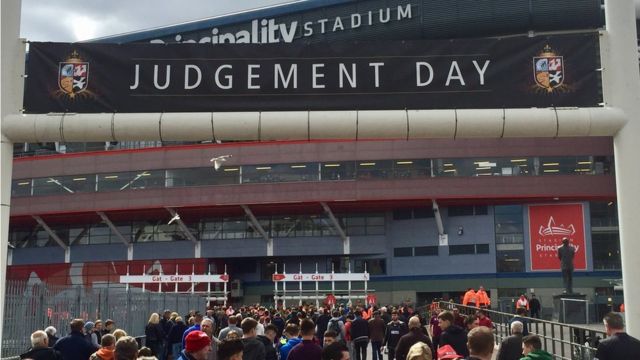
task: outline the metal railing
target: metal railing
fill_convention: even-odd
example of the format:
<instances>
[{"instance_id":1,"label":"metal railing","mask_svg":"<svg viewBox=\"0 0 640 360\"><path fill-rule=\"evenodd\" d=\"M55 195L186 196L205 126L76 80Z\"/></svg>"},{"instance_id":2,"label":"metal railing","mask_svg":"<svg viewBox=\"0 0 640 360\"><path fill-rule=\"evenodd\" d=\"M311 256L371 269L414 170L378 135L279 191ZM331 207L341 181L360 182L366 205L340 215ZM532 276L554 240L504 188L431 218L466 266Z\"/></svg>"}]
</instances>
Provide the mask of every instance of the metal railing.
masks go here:
<instances>
[{"instance_id":1,"label":"metal railing","mask_svg":"<svg viewBox=\"0 0 640 360\"><path fill-rule=\"evenodd\" d=\"M606 333L601 330L584 326L543 320L534 318L518 316L524 319L528 328L530 334L538 335L541 339L543 344L543 349L553 355L554 359L561 360L592 360L594 359L598 342L606 337ZM488 309L484 309L493 322L495 335L497 344L510 335L510 322L517 314L501 312ZM451 310L457 307L463 315L475 314L480 308L466 306L448 302L440 302L440 308L446 310Z\"/></svg>"},{"instance_id":2,"label":"metal railing","mask_svg":"<svg viewBox=\"0 0 640 360\"><path fill-rule=\"evenodd\" d=\"M36 330L42 330L49 326L57 328L56 336L61 337L69 334L69 322L75 318L93 321L111 319L115 321L116 327L125 330L130 336L143 337L145 327L152 312L160 313L166 308L184 315L191 309L202 310L206 303L203 295L144 292L133 288L128 291L123 288L89 288L78 286L42 284L31 284L20 281L8 281L6 285L5 314L3 321L3 337L0 352L2 360L25 353L30 346L30 334Z\"/></svg>"}]
</instances>

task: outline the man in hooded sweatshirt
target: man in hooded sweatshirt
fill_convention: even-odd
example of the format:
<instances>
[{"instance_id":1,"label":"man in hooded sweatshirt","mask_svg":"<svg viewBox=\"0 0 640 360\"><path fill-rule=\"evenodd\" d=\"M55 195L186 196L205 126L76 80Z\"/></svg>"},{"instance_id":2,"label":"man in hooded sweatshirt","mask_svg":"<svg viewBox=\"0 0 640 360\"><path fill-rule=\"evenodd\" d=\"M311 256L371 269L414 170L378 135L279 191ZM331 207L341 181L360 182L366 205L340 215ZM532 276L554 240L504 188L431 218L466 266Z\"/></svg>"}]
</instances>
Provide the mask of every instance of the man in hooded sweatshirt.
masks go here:
<instances>
[{"instance_id":1,"label":"man in hooded sweatshirt","mask_svg":"<svg viewBox=\"0 0 640 360\"><path fill-rule=\"evenodd\" d=\"M549 353L543 350L542 349L542 342L540 338L536 335L528 335L523 338L523 355L526 355L520 360L552 360L553 356Z\"/></svg>"},{"instance_id":2,"label":"man in hooded sweatshirt","mask_svg":"<svg viewBox=\"0 0 640 360\"><path fill-rule=\"evenodd\" d=\"M111 334L106 334L101 337L101 348L95 352L91 355L90 360L114 360L114 354L116 341L115 337Z\"/></svg>"},{"instance_id":3,"label":"man in hooded sweatshirt","mask_svg":"<svg viewBox=\"0 0 640 360\"><path fill-rule=\"evenodd\" d=\"M457 354L467 357L469 354L467 346L467 336L463 329L454 323L455 319L453 313L449 311L443 311L438 315L439 325L442 330L439 342L439 346L450 345L455 350Z\"/></svg>"},{"instance_id":4,"label":"man in hooded sweatshirt","mask_svg":"<svg viewBox=\"0 0 640 360\"><path fill-rule=\"evenodd\" d=\"M292 348L302 342L302 340L299 336L300 330L299 326L294 324L290 323L286 327L284 334L288 339L286 343L280 348L280 360L286 360L288 355Z\"/></svg>"}]
</instances>

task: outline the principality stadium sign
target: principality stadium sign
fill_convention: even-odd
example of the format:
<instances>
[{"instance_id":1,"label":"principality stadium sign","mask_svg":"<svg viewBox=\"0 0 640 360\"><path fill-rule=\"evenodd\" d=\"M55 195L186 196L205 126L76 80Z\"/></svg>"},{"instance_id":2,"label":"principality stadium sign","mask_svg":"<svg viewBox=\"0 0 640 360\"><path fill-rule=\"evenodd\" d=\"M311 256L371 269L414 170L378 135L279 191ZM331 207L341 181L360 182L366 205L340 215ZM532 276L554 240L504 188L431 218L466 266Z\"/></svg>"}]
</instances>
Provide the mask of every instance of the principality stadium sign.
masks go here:
<instances>
[{"instance_id":1,"label":"principality stadium sign","mask_svg":"<svg viewBox=\"0 0 640 360\"><path fill-rule=\"evenodd\" d=\"M259 44L284 42L291 43L299 32L302 39L318 34L334 33L358 29L380 24L386 24L394 21L398 22L412 18L412 4L406 4L392 8L390 7L367 11L363 13L354 13L344 16L337 16L329 18L321 18L311 21L300 22L296 21L276 23L275 19L253 19L248 28L229 32L222 32L216 27L211 29L210 34L195 37L178 33L171 39L158 38L150 40L150 43L159 43L163 44L166 42L212 44Z\"/></svg>"}]
</instances>

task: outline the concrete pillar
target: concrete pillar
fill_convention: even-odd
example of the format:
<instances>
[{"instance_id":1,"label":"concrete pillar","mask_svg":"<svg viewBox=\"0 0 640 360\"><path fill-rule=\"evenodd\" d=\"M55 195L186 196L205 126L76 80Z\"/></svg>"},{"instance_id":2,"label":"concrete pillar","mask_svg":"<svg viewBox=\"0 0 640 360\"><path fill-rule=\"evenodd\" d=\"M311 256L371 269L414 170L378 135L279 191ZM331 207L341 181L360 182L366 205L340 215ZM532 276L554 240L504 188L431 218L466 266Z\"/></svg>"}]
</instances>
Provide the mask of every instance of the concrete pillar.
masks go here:
<instances>
[{"instance_id":1,"label":"concrete pillar","mask_svg":"<svg viewBox=\"0 0 640 360\"><path fill-rule=\"evenodd\" d=\"M24 45L19 38L21 0L1 1L0 6L0 32L1 36L0 63L0 81L1 87L0 98L0 123L8 114L17 114L22 107L23 84L21 74L24 74ZM0 319L4 318L8 240L11 191L11 184L13 149L13 144L7 140L4 135L0 135L0 263ZM2 342L2 327L0 323L0 345Z\"/></svg>"},{"instance_id":2,"label":"concrete pillar","mask_svg":"<svg viewBox=\"0 0 640 360\"><path fill-rule=\"evenodd\" d=\"M640 222L638 218L638 210L640 202L640 168L638 158L640 154L640 98L640 84L634 0L606 0L605 4L606 22L606 30L602 44L603 86L604 100L607 106L615 106L623 110L630 120L614 137L614 146L617 192L624 295L627 325L627 331L636 337L640 337L640 288L634 278L640 271L640 261L636 258L640 250Z\"/></svg>"}]
</instances>

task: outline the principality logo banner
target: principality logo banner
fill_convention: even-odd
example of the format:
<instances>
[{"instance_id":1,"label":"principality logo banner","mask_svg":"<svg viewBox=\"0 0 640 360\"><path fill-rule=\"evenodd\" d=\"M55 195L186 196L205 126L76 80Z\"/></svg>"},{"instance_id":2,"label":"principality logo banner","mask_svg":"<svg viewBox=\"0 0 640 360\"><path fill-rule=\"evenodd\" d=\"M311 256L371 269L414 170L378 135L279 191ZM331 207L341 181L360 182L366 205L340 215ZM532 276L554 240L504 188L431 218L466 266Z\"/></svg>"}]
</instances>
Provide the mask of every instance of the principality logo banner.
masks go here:
<instances>
[{"instance_id":1,"label":"principality logo banner","mask_svg":"<svg viewBox=\"0 0 640 360\"><path fill-rule=\"evenodd\" d=\"M539 271L560 270L560 262L557 256L557 250L562 244L562 237L568 237L571 245L576 251L574 262L575 270L586 270L586 245L584 223L584 212L582 204L554 204L552 205L529 205L529 226L531 271Z\"/></svg>"},{"instance_id":2,"label":"principality logo banner","mask_svg":"<svg viewBox=\"0 0 640 360\"><path fill-rule=\"evenodd\" d=\"M86 113L113 112L181 112L248 111L424 109L525 108L535 107L598 106L602 101L597 33L591 34L478 39L270 44L156 44L30 43L25 92L24 109L29 113L69 112Z\"/></svg>"}]
</instances>

